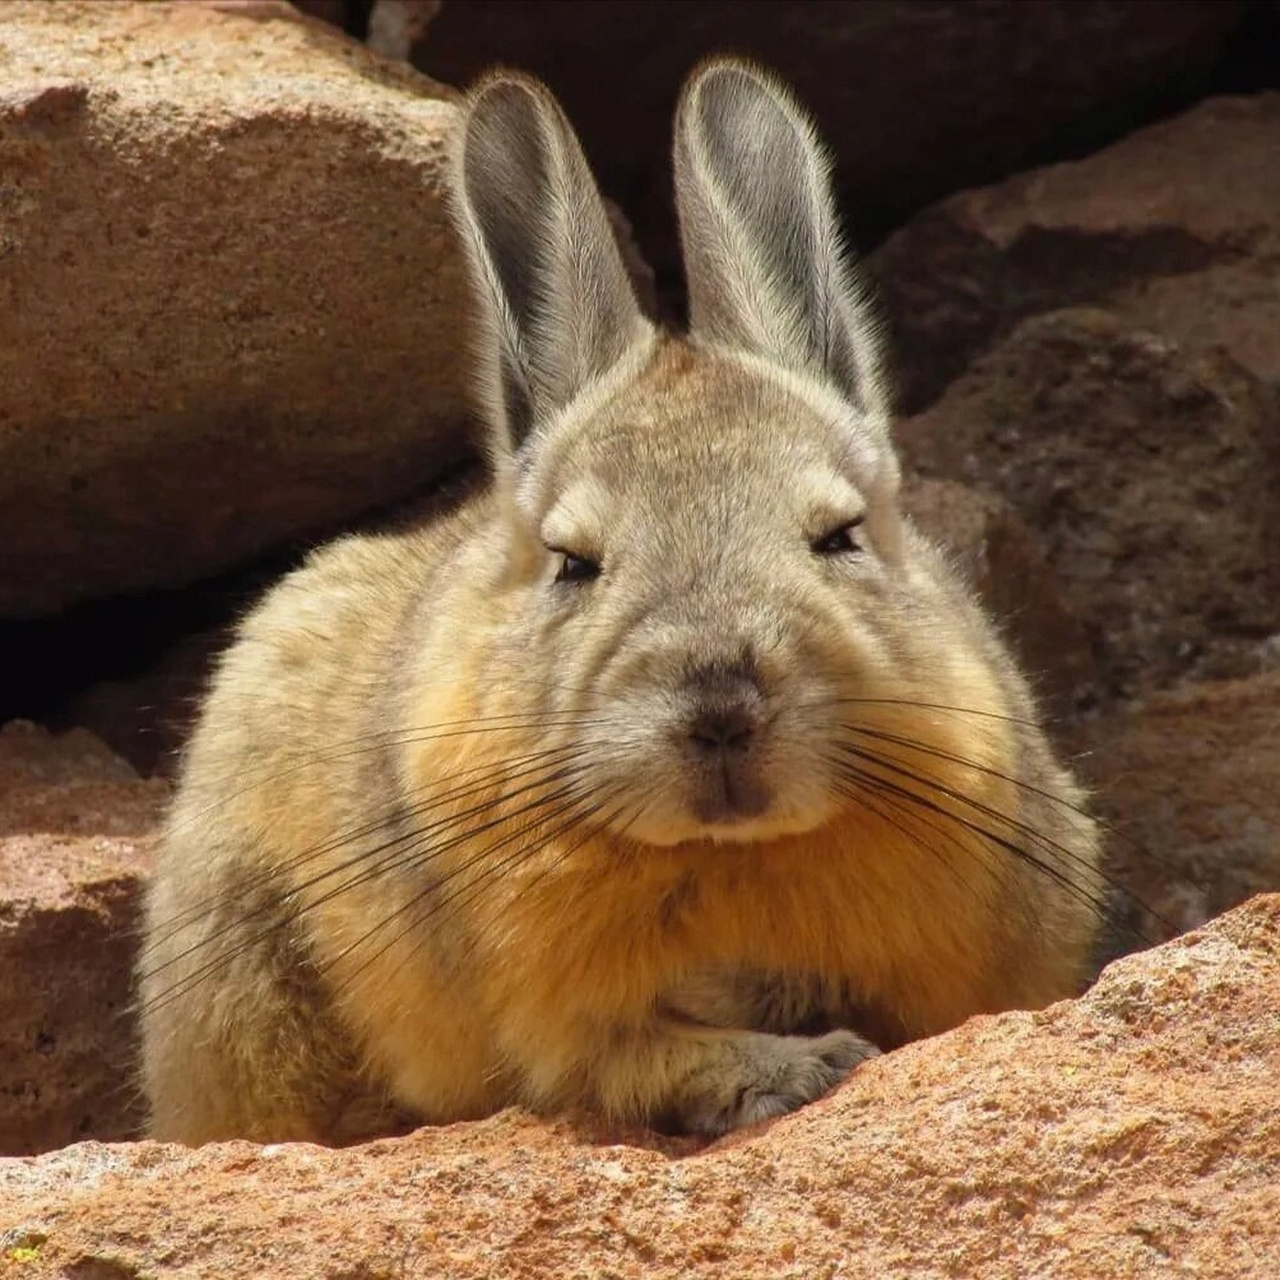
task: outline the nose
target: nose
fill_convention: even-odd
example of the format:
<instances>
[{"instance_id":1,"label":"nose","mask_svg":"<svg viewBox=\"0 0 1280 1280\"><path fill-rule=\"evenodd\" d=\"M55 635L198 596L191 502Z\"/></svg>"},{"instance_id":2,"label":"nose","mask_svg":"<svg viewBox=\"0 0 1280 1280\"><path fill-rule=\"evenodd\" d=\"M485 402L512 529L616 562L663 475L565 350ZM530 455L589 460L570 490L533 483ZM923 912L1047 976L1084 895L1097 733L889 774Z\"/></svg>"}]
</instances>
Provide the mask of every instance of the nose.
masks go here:
<instances>
[{"instance_id":1,"label":"nose","mask_svg":"<svg viewBox=\"0 0 1280 1280\"><path fill-rule=\"evenodd\" d=\"M692 712L687 721L687 736L699 750L709 752L744 748L758 728L759 718L755 709L743 703L715 707L705 706Z\"/></svg>"},{"instance_id":2,"label":"nose","mask_svg":"<svg viewBox=\"0 0 1280 1280\"><path fill-rule=\"evenodd\" d=\"M710 666L693 673L686 687L688 709L682 726L688 741L699 755L709 756L744 751L760 729L764 716L764 700L760 687L753 675L741 669Z\"/></svg>"}]
</instances>

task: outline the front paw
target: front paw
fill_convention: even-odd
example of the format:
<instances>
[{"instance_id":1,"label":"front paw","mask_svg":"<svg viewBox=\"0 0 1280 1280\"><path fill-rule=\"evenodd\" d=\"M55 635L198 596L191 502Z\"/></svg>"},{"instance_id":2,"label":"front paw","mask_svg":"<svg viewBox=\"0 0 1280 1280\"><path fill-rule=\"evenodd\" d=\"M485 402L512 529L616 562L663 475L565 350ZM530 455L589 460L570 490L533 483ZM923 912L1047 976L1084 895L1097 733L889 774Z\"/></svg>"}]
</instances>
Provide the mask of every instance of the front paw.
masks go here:
<instances>
[{"instance_id":1,"label":"front paw","mask_svg":"<svg viewBox=\"0 0 1280 1280\"><path fill-rule=\"evenodd\" d=\"M703 1088L681 1108L684 1125L691 1131L715 1137L742 1126L790 1112L819 1097L849 1075L855 1066L880 1052L874 1045L851 1031L839 1030L817 1037L780 1036L752 1034L728 1042L724 1075L705 1076L696 1083Z\"/></svg>"}]
</instances>

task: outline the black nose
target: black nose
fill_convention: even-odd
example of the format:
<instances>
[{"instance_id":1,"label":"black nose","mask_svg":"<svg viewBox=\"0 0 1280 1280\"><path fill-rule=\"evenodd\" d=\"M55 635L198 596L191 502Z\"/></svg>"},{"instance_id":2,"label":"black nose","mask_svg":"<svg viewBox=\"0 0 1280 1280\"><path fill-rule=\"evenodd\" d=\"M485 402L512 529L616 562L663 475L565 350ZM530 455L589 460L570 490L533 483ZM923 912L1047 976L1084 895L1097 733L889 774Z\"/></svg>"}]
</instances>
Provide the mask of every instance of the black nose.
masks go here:
<instances>
[{"instance_id":1,"label":"black nose","mask_svg":"<svg viewBox=\"0 0 1280 1280\"><path fill-rule=\"evenodd\" d=\"M687 723L687 735L699 749L710 751L745 747L759 726L758 710L743 703L700 708L691 714Z\"/></svg>"},{"instance_id":2,"label":"black nose","mask_svg":"<svg viewBox=\"0 0 1280 1280\"><path fill-rule=\"evenodd\" d=\"M713 664L699 669L690 676L685 689L687 712L682 726L687 738L699 753L718 753L744 750L761 726L764 714L764 699L756 676L740 664L728 665Z\"/></svg>"}]
</instances>

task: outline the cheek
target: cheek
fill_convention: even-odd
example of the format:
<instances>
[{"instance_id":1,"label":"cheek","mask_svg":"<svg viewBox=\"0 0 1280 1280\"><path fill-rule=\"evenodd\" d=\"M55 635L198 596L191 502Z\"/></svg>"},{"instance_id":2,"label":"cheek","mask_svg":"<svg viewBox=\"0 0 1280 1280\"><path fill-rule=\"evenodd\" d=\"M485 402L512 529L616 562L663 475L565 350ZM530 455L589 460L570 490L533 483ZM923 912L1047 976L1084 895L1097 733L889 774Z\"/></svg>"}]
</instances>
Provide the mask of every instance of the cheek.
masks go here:
<instances>
[{"instance_id":1,"label":"cheek","mask_svg":"<svg viewBox=\"0 0 1280 1280\"><path fill-rule=\"evenodd\" d=\"M864 626L839 665L840 675L834 701L838 709L838 755L909 791L938 797L967 795L979 805L1008 809L1004 776L1010 772L1014 748L1007 703L997 674L960 636L940 630L935 622L897 618L875 631Z\"/></svg>"}]
</instances>

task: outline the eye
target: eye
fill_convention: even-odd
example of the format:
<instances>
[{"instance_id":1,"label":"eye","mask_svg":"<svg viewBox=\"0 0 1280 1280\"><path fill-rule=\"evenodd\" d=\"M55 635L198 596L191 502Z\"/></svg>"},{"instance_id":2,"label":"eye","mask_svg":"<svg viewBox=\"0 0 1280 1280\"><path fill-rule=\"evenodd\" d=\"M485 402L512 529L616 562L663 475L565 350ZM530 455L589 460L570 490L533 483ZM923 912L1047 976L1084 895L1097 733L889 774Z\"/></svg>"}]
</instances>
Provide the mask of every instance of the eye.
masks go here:
<instances>
[{"instance_id":1,"label":"eye","mask_svg":"<svg viewBox=\"0 0 1280 1280\"><path fill-rule=\"evenodd\" d=\"M556 582L583 582L596 578L600 574L601 568L599 563L586 557L579 556L559 548L549 548L553 553L561 556L561 563L555 579Z\"/></svg>"},{"instance_id":2,"label":"eye","mask_svg":"<svg viewBox=\"0 0 1280 1280\"><path fill-rule=\"evenodd\" d=\"M811 548L815 554L829 556L861 552L862 548L855 536L855 532L863 523L865 517L861 515L833 529L811 543Z\"/></svg>"}]
</instances>

